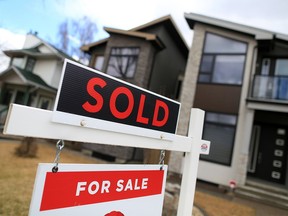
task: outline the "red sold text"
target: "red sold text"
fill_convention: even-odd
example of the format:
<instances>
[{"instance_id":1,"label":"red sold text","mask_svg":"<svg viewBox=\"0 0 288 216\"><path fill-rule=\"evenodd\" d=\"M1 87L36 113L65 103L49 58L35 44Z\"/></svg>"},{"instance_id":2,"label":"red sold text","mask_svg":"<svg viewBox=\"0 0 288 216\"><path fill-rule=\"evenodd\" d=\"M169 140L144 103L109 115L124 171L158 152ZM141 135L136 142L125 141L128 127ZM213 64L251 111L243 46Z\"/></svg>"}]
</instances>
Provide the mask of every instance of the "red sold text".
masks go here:
<instances>
[{"instance_id":1,"label":"red sold text","mask_svg":"<svg viewBox=\"0 0 288 216\"><path fill-rule=\"evenodd\" d=\"M84 110L90 113L95 113L100 112L103 108L103 103L109 103L109 107L112 115L118 119L127 119L131 114L134 109L136 109L137 113L135 121L139 123L146 124L146 125L151 124L152 126L161 127L165 125L168 119L169 115L169 109L167 104L163 101L156 99L154 107L152 122L148 117L143 116L143 112L145 108L146 95L142 94L140 96L138 107L135 107L135 100L137 100L130 89L124 86L117 87L113 90L111 95L109 101L105 101L103 97L95 88L96 86L101 88L105 88L108 84L104 79L98 77L94 77L88 81L87 86L87 91L90 96L97 102L93 104L88 101L85 102L82 106ZM117 99L120 95L124 95L128 100L128 105L125 110L121 110L117 107L116 103ZM161 108L164 113L163 117L159 120L159 111Z\"/></svg>"}]
</instances>

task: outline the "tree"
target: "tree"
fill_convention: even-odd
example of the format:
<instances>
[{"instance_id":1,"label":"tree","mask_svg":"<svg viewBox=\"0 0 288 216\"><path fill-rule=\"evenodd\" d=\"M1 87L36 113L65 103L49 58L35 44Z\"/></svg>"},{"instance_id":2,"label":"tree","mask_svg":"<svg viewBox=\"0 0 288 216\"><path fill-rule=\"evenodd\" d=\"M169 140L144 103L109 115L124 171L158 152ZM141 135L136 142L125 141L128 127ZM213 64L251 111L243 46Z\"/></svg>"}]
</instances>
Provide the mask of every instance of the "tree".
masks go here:
<instances>
[{"instance_id":1,"label":"tree","mask_svg":"<svg viewBox=\"0 0 288 216\"><path fill-rule=\"evenodd\" d=\"M74 20L66 20L59 25L58 33L59 39L59 40L56 46L60 49L73 57L74 57L78 58L80 62L84 62L86 59L85 53L81 51L80 47L86 44L91 43L94 39L94 37L98 30L96 25L89 17L85 16L78 20L72 19Z\"/></svg>"},{"instance_id":2,"label":"tree","mask_svg":"<svg viewBox=\"0 0 288 216\"><path fill-rule=\"evenodd\" d=\"M62 50L63 52L68 53L69 53L68 47L69 45L69 35L68 26L68 22L67 20L65 21L59 25L59 28L58 33L60 37L59 38L60 42L59 40L58 48Z\"/></svg>"}]
</instances>

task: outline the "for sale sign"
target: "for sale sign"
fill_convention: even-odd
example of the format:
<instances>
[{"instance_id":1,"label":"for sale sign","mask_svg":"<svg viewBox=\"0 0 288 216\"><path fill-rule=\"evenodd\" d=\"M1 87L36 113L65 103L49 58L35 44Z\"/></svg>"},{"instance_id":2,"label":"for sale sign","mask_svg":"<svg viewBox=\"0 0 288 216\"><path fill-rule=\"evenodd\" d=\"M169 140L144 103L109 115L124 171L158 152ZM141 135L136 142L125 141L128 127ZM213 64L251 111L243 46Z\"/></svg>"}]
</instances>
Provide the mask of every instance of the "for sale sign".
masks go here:
<instances>
[{"instance_id":1,"label":"for sale sign","mask_svg":"<svg viewBox=\"0 0 288 216\"><path fill-rule=\"evenodd\" d=\"M31 216L64 216L62 215L77 216L81 215L90 216L136 216L148 216L160 216L162 212L166 178L167 166L160 170L160 165L101 165L61 164L57 173L50 172L54 164L39 164L29 214Z\"/></svg>"},{"instance_id":2,"label":"for sale sign","mask_svg":"<svg viewBox=\"0 0 288 216\"><path fill-rule=\"evenodd\" d=\"M56 100L52 121L62 123L88 127L119 132L130 133L136 135L149 136L155 138L171 138L176 131L180 106L181 105L177 102L159 95L95 70L68 60L66 60L63 67L62 77Z\"/></svg>"}]
</instances>

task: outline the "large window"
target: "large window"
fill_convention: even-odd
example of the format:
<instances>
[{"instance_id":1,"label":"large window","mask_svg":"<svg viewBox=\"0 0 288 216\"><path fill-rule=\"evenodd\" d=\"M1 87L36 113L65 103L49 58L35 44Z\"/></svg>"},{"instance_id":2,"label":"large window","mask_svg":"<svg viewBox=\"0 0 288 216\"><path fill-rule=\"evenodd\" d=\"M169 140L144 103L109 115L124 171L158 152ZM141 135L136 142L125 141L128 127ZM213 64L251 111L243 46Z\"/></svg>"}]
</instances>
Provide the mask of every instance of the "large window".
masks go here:
<instances>
[{"instance_id":1,"label":"large window","mask_svg":"<svg viewBox=\"0 0 288 216\"><path fill-rule=\"evenodd\" d=\"M139 54L139 48L112 48L107 70L107 74L111 75L115 77L119 77L124 79L127 78L133 78L136 70L138 56Z\"/></svg>"},{"instance_id":2,"label":"large window","mask_svg":"<svg viewBox=\"0 0 288 216\"><path fill-rule=\"evenodd\" d=\"M211 146L209 155L201 155L201 159L229 166L231 163L232 153L233 149L237 118L236 115L224 114L208 112L206 114L204 128L203 139L211 141Z\"/></svg>"},{"instance_id":3,"label":"large window","mask_svg":"<svg viewBox=\"0 0 288 216\"><path fill-rule=\"evenodd\" d=\"M199 73L198 82L207 83L229 84L236 85L242 85L242 80L244 68L247 46L247 44L242 42L209 33L207 33L206 36L203 52Z\"/></svg>"}]
</instances>

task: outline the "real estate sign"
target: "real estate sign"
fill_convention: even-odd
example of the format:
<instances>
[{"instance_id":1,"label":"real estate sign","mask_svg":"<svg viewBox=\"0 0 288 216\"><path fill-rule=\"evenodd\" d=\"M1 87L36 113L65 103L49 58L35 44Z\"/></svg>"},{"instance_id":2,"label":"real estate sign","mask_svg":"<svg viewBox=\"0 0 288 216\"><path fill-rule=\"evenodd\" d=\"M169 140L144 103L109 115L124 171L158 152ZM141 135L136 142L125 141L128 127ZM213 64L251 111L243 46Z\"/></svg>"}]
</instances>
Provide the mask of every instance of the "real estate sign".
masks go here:
<instances>
[{"instance_id":1,"label":"real estate sign","mask_svg":"<svg viewBox=\"0 0 288 216\"><path fill-rule=\"evenodd\" d=\"M131 84L115 78L103 73L76 63L66 59L63 69L61 82L59 87L52 121L56 122L106 130L128 133L136 135L148 136L156 138L169 139L176 131L180 107L180 103Z\"/></svg>"},{"instance_id":2,"label":"real estate sign","mask_svg":"<svg viewBox=\"0 0 288 216\"><path fill-rule=\"evenodd\" d=\"M162 214L163 200L164 199L167 165L160 170L160 165L99 165L91 164L87 165L79 164L60 164L58 172L54 173L51 170L55 164L39 164L29 214L31 216L64 216L62 215L77 216L81 215L90 216L127 216L131 215L144 216L158 216Z\"/></svg>"}]
</instances>

